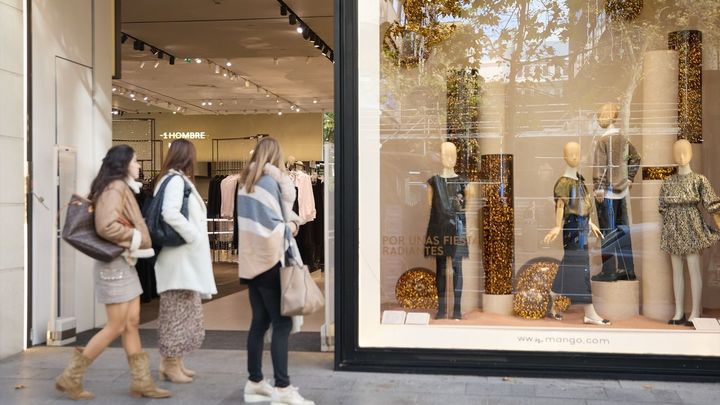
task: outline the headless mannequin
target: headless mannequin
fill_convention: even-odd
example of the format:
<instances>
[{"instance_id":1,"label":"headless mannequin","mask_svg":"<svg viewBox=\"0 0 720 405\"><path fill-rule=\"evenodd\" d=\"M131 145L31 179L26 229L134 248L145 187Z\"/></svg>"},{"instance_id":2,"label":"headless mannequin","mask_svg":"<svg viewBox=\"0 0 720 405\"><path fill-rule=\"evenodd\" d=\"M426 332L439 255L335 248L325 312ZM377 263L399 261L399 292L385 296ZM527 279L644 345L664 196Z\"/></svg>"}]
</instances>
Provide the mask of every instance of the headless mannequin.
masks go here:
<instances>
[{"instance_id":1,"label":"headless mannequin","mask_svg":"<svg viewBox=\"0 0 720 405\"><path fill-rule=\"evenodd\" d=\"M575 142L569 142L564 146L563 151L564 159L566 163L566 168L563 176L573 179L578 179L578 168L580 161L580 145ZM565 203L559 198L556 204L555 227L550 230L544 239L544 243L548 244L554 241L558 236L562 230L565 216ZM584 306L584 323L602 325L610 325L609 321L603 319L596 311L593 304L591 303ZM590 219L589 222L590 231L597 237L602 239L602 235L599 228ZM563 315L557 313L553 304L551 311L551 315L556 319L561 320ZM559 294L551 292L553 299Z\"/></svg>"},{"instance_id":2,"label":"headless mannequin","mask_svg":"<svg viewBox=\"0 0 720 405\"><path fill-rule=\"evenodd\" d=\"M681 324L684 317L684 295L685 289L683 267L683 258L687 259L689 278L690 278L692 299L692 310L687 320L690 324L694 318L698 318L701 314L702 288L702 276L700 260L700 253L698 252L684 256L671 254L671 259L673 274L673 284L675 303L675 315L669 323L674 324ZM686 140L677 140L673 146L673 153L675 162L678 166L677 171L679 175L684 175L692 173L690 166L692 158L692 148L690 143ZM720 229L720 214L714 214L714 220L716 224Z\"/></svg>"},{"instance_id":3,"label":"headless mannequin","mask_svg":"<svg viewBox=\"0 0 720 405\"><path fill-rule=\"evenodd\" d=\"M441 159L443 167L439 175L441 177L447 179L457 178L458 176L454 170L457 160L457 153L456 146L450 142L443 142L441 146ZM457 320L462 319L460 301L462 286L462 280L461 269L457 268L458 260L461 264L462 258L454 258L451 256L436 256L437 261L444 261L451 260L454 273L454 286L455 298L453 315L453 319ZM438 271L437 285L440 304L436 319L441 319L445 317L445 304L446 300L445 275L445 271ZM427 197L428 205L432 207L433 201L433 191L432 187L427 187ZM445 261L444 266L438 263L438 270L448 267ZM466 199L470 197L469 189L465 188L465 195Z\"/></svg>"}]
</instances>

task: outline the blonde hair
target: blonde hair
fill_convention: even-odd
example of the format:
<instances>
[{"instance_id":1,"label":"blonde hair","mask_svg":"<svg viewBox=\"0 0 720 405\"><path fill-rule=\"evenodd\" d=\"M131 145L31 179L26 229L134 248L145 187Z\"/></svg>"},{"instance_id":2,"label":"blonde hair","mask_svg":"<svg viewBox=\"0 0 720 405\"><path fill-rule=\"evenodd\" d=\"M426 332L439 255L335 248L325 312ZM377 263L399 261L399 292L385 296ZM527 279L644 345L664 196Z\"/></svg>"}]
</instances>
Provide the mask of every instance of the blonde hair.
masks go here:
<instances>
[{"instance_id":1,"label":"blonde hair","mask_svg":"<svg viewBox=\"0 0 720 405\"><path fill-rule=\"evenodd\" d=\"M616 121L618 117L619 113L619 106L615 103L606 103L598 110L597 115L597 119L599 124L601 128L606 128Z\"/></svg>"},{"instance_id":2,"label":"blonde hair","mask_svg":"<svg viewBox=\"0 0 720 405\"><path fill-rule=\"evenodd\" d=\"M240 186L245 188L246 193L253 193L255 185L265 172L263 170L266 163L269 163L284 172L285 170L283 155L281 147L277 139L270 137L265 137L259 141L254 149L250 162L244 169L241 175L239 182Z\"/></svg>"}]
</instances>

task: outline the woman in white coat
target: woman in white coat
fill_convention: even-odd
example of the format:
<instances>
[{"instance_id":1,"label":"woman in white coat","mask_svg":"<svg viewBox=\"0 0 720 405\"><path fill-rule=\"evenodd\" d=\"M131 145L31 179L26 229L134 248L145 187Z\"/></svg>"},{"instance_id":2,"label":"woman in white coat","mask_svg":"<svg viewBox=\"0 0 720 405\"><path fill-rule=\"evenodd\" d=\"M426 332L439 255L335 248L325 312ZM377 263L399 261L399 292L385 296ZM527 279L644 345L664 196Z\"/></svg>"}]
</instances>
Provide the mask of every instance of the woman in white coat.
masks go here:
<instances>
[{"instance_id":1,"label":"woman in white coat","mask_svg":"<svg viewBox=\"0 0 720 405\"><path fill-rule=\"evenodd\" d=\"M155 269L157 284L157 290L160 296L159 319L159 349L162 359L159 369L161 379L167 379L176 383L192 383L195 373L184 366L183 356L192 351L200 348L205 336L201 299L210 299L212 294L217 294L213 271L207 228L207 211L203 200L193 184L196 159L196 151L194 145L186 140L176 140L171 145L155 189L156 195L164 181L168 182L164 192L162 208L162 218L170 226L186 241L185 245L163 247L158 254ZM187 199L188 217L183 216L181 211L185 192L188 188L190 192Z\"/></svg>"}]
</instances>

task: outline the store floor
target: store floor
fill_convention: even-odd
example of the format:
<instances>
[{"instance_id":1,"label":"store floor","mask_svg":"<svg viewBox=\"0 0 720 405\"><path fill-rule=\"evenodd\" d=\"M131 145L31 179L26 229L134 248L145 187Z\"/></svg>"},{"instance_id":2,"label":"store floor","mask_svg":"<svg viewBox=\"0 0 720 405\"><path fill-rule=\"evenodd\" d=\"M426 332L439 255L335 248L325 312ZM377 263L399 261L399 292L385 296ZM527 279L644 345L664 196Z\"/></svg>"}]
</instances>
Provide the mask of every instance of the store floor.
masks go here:
<instances>
[{"instance_id":1,"label":"store floor","mask_svg":"<svg viewBox=\"0 0 720 405\"><path fill-rule=\"evenodd\" d=\"M233 263L216 263L214 268L219 294L212 300L203 303L204 325L206 330L225 331L248 331L252 317L247 287L239 284L237 276L237 265ZM155 299L150 303L142 305L141 312L144 312L141 321L141 329L157 329L157 308L159 299ZM324 311L319 311L311 315L304 317L303 332L319 332L324 320ZM322 290L324 286L324 273L320 271L312 272L313 278ZM151 311L155 311L155 316L151 316Z\"/></svg>"}]
</instances>

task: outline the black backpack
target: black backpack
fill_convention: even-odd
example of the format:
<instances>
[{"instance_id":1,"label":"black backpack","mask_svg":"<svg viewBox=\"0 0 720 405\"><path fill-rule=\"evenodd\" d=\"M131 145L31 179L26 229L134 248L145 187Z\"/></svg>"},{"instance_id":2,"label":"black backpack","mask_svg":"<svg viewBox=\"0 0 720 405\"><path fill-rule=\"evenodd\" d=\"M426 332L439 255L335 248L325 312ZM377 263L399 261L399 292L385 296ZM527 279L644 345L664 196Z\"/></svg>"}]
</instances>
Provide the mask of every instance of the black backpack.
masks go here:
<instances>
[{"instance_id":1,"label":"black backpack","mask_svg":"<svg viewBox=\"0 0 720 405\"><path fill-rule=\"evenodd\" d=\"M153 245L158 247L169 246L179 246L187 243L174 229L163 220L162 215L162 209L165 189L168 183L177 174L172 174L164 180L155 196L148 197L147 201L143 205L143 215L145 219ZM188 218L188 198L191 192L191 189L188 183L184 180L184 189L181 213L185 218Z\"/></svg>"}]
</instances>

